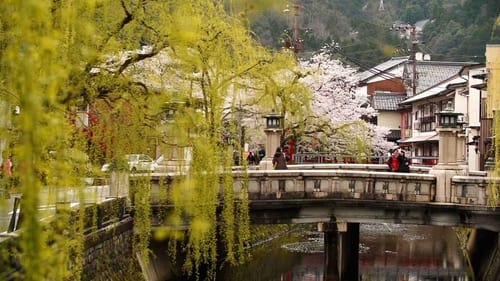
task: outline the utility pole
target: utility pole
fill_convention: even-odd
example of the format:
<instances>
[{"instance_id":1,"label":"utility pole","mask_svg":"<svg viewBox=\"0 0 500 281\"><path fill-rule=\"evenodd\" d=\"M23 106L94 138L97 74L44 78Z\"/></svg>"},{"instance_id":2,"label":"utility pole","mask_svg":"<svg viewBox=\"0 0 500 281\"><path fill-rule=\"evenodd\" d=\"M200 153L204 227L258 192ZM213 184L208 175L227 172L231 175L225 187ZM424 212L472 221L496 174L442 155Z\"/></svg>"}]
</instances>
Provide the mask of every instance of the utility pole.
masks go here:
<instances>
[{"instance_id":1,"label":"utility pole","mask_svg":"<svg viewBox=\"0 0 500 281\"><path fill-rule=\"evenodd\" d=\"M416 30L415 25L412 25L411 30L410 36L412 45L411 51L412 71L412 81L411 85L412 89L412 96L416 96L417 81L417 79L416 62L417 64L416 55L418 41L416 38Z\"/></svg>"},{"instance_id":2,"label":"utility pole","mask_svg":"<svg viewBox=\"0 0 500 281\"><path fill-rule=\"evenodd\" d=\"M293 5L294 18L292 30L292 38L285 38L284 43L284 48L289 49L294 52L295 58L298 59L298 53L302 48L302 44L303 40L299 37L299 32L300 30L298 18L299 18L301 5L297 2L296 1ZM287 12L291 12L288 8L284 11Z\"/></svg>"},{"instance_id":3,"label":"utility pole","mask_svg":"<svg viewBox=\"0 0 500 281\"><path fill-rule=\"evenodd\" d=\"M299 50L303 49L302 48L302 41L299 37L299 25L298 21L299 13L300 6L296 3L294 5L294 18L293 37L294 47L294 51L296 58L297 58Z\"/></svg>"},{"instance_id":4,"label":"utility pole","mask_svg":"<svg viewBox=\"0 0 500 281\"><path fill-rule=\"evenodd\" d=\"M380 11L384 11L384 5L383 0L380 0L380 2L378 10Z\"/></svg>"}]
</instances>

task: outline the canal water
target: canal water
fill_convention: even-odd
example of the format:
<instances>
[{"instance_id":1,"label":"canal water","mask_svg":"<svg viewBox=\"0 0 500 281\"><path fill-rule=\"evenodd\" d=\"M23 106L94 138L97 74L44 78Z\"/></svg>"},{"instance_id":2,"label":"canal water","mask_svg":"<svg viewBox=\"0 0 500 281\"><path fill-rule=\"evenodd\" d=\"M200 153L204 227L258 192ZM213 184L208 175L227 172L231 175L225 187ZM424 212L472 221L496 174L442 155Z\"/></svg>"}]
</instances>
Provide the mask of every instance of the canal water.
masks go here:
<instances>
[{"instance_id":1,"label":"canal water","mask_svg":"<svg viewBox=\"0 0 500 281\"><path fill-rule=\"evenodd\" d=\"M467 267L454 230L448 227L384 224L361 224L360 231L359 280L366 281L404 281L437 280L444 281L467 280ZM236 268L226 269L223 275L219 274L218 281L323 281L323 242L321 233L310 232L305 234L293 237L289 236L278 239L256 248L250 262Z\"/></svg>"}]
</instances>

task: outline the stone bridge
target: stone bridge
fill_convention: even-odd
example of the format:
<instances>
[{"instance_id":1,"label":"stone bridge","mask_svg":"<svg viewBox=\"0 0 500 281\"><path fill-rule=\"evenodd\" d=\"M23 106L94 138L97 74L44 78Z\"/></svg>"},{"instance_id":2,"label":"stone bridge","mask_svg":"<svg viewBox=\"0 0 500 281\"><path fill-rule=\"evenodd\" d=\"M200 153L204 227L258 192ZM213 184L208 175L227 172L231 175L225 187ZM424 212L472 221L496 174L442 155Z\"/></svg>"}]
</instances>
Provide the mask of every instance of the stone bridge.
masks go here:
<instances>
[{"instance_id":1,"label":"stone bridge","mask_svg":"<svg viewBox=\"0 0 500 281\"><path fill-rule=\"evenodd\" d=\"M492 179L485 177L480 173L467 176L454 176L447 187L439 187L437 176L429 173L429 168L415 168L409 173L399 173L387 172L386 165L340 164L327 164L323 165L297 165L288 170L234 170L234 191L238 193L242 192L243 181L248 180L248 193L250 201L250 212L252 223L259 224L328 222L333 218L342 222L367 223L391 223L460 226L486 229L500 233L500 210L488 206L488 185L492 183ZM168 188L173 175L156 174L152 176L152 199L154 208L166 207L159 205L159 194L164 193L163 189ZM439 188L444 189L444 201L438 203L436 196Z\"/></svg>"},{"instance_id":2,"label":"stone bridge","mask_svg":"<svg viewBox=\"0 0 500 281\"><path fill-rule=\"evenodd\" d=\"M232 172L234 179L233 187L236 195L245 191L243 187L248 186L250 218L253 224L317 223L319 230L325 233L325 280L357 280L359 269L359 223L390 223L470 227L476 230L474 237L490 237L489 242L481 244L481 238L471 240L470 245L474 245L471 254L481 252L478 263L473 266L476 276L498 276L500 272L497 266L491 267L492 261L500 260L497 244L500 227L500 218L498 208L489 206L489 185L494 183L498 184L500 179L488 178L481 172L469 172L467 176L460 173L452 175L433 174L429 168L420 168L412 167L411 173L398 173L388 172L386 165L323 164L325 165L291 166L289 170L236 170ZM151 176L153 209L162 210L173 206L157 200L169 185L175 175L158 175ZM154 226L162 224L153 220Z\"/></svg>"},{"instance_id":3,"label":"stone bridge","mask_svg":"<svg viewBox=\"0 0 500 281\"><path fill-rule=\"evenodd\" d=\"M325 254L329 263L337 263L343 272L358 272L359 223L379 223L384 222L408 224L421 224L451 226L465 226L486 231L482 234L497 238L500 231L500 218L498 209L488 206L488 186L494 182L498 183L498 179L489 178L479 172L449 177L445 185L438 175L430 173L428 168L413 167L410 173L388 173L386 165L340 164L324 164L320 165L295 165L286 170L246 170L236 169L232 172L234 179L233 187L236 194L243 192L243 186L248 186L251 222L255 224L296 223L317 223L325 233ZM112 180L110 185L103 186L100 195L107 199L95 204L85 203L89 213L98 217L88 220L98 223L86 225L84 275L81 280L112 280L120 274L118 269L132 266L144 272L154 271L153 264L143 265L137 263L132 246L133 232L133 206L128 206L130 191L138 179L151 181L151 188L153 212L175 207L167 203L160 203L159 199L169 187L173 179L183 175L167 174L136 175L130 175L115 188ZM350 248L352 255L343 260L345 253L334 252L335 244L342 244L341 248ZM9 276L19 269L14 259L10 272L0 272L4 280L10 280ZM11 244L16 235L0 236L0 245ZM500 255L490 254L482 264L488 264L494 260L500 260ZM69 207L68 202L56 202L55 206ZM103 260L110 261L102 272L95 268L103 268ZM481 254L486 250L497 249L488 244ZM153 227L161 225L153 219ZM4 269L9 264L1 264ZM120 259L110 258L119 255ZM347 267L354 264L354 268Z\"/></svg>"}]
</instances>

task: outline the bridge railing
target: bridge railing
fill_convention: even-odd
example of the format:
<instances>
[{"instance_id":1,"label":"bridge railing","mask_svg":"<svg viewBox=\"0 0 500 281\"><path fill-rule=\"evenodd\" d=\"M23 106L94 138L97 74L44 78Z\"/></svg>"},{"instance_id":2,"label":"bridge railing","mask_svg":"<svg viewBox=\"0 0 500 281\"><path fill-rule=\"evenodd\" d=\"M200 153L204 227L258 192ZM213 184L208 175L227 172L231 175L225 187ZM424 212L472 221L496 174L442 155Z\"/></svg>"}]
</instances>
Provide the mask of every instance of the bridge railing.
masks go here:
<instances>
[{"instance_id":1,"label":"bridge railing","mask_svg":"<svg viewBox=\"0 0 500 281\"><path fill-rule=\"evenodd\" d=\"M495 187L497 190L500 185L500 178L496 178L476 176L454 176L451 180L451 202L453 203L473 205L487 205L488 198L489 194L488 188L490 184L496 184Z\"/></svg>"},{"instance_id":2,"label":"bridge railing","mask_svg":"<svg viewBox=\"0 0 500 281\"><path fill-rule=\"evenodd\" d=\"M300 164L288 165L288 169L293 170L346 170L363 171L386 172L390 172L389 168L387 164L356 164L334 163L326 163L324 164ZM417 173L428 174L432 167L418 166L410 166L410 173Z\"/></svg>"},{"instance_id":3,"label":"bridge railing","mask_svg":"<svg viewBox=\"0 0 500 281\"><path fill-rule=\"evenodd\" d=\"M290 165L288 170L233 170L235 193L241 192L244 185L248 184L249 196L251 200L314 199L352 199L406 201L413 202L436 202L437 181L435 174L429 174L430 167L416 167L409 173L400 173L388 172L385 165L367 164L311 164L309 165ZM445 190L446 203L486 206L488 202L488 185L495 181L500 185L500 180L485 176L480 172L470 172L470 176L452 176L451 181L451 188ZM160 194L166 194L164 190L169 186L168 181L172 181L175 176L164 177L160 173L153 176L152 182L156 182L152 188L153 201L159 201Z\"/></svg>"},{"instance_id":4,"label":"bridge railing","mask_svg":"<svg viewBox=\"0 0 500 281\"><path fill-rule=\"evenodd\" d=\"M319 164L332 163L361 163L382 164L386 163L389 157L386 155L373 155L362 157L350 155L345 155L330 153L308 152L310 153L297 153L293 155L293 164L310 164L315 163ZM413 156L409 158L412 165L425 166L430 167L437 164L438 160L438 157L432 156Z\"/></svg>"},{"instance_id":5,"label":"bridge railing","mask_svg":"<svg viewBox=\"0 0 500 281\"><path fill-rule=\"evenodd\" d=\"M333 153L308 152L310 153L297 153L293 155L293 163L297 164L318 163L362 163L383 164L387 159L387 157L383 155L373 155L364 157L352 155L344 155Z\"/></svg>"},{"instance_id":6,"label":"bridge railing","mask_svg":"<svg viewBox=\"0 0 500 281\"><path fill-rule=\"evenodd\" d=\"M288 165L288 170L351 170L368 171L385 172L389 172L388 164L373 164L367 163L363 164L349 163L351 164L341 163L309 163L307 164L294 164ZM419 173L428 174L432 167L424 166L416 166L410 165L410 173ZM259 165L250 165L252 166L247 166L248 170L260 170ZM234 166L233 169L235 171L243 170L246 168L242 166Z\"/></svg>"},{"instance_id":7,"label":"bridge railing","mask_svg":"<svg viewBox=\"0 0 500 281\"><path fill-rule=\"evenodd\" d=\"M346 170L313 170L307 171L282 170L278 171L262 171L234 172L234 190L241 193L244 181L248 178L248 188L250 199L255 200L298 199L327 199L331 198L342 199L352 198L374 200L396 200L426 202L435 201L436 189L436 176L428 174L380 172Z\"/></svg>"}]
</instances>

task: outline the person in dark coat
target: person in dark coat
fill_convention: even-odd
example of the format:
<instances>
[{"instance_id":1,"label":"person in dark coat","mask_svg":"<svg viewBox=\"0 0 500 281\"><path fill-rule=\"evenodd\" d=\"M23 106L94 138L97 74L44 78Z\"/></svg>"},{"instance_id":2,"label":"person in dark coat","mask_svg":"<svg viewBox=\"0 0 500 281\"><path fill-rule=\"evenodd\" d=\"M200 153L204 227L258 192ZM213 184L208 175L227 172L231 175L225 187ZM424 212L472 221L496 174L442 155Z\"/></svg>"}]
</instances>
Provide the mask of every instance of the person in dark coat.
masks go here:
<instances>
[{"instance_id":1,"label":"person in dark coat","mask_svg":"<svg viewBox=\"0 0 500 281\"><path fill-rule=\"evenodd\" d=\"M287 166L285 154L282 151L280 147L278 147L273 157L273 159L272 161L274 169L278 170L282 170L287 169Z\"/></svg>"},{"instance_id":2,"label":"person in dark coat","mask_svg":"<svg viewBox=\"0 0 500 281\"><path fill-rule=\"evenodd\" d=\"M250 151L248 156L247 159L249 165L256 165L258 162L256 158L256 157L252 151Z\"/></svg>"},{"instance_id":3,"label":"person in dark coat","mask_svg":"<svg viewBox=\"0 0 500 281\"><path fill-rule=\"evenodd\" d=\"M266 156L266 152L264 148L261 146L257 153L258 161L259 162Z\"/></svg>"},{"instance_id":4,"label":"person in dark coat","mask_svg":"<svg viewBox=\"0 0 500 281\"><path fill-rule=\"evenodd\" d=\"M407 157L405 155L405 151L403 150L402 149L399 153L398 159L399 161L399 167L398 171L401 172L409 172L410 168L409 167L409 161Z\"/></svg>"}]
</instances>

